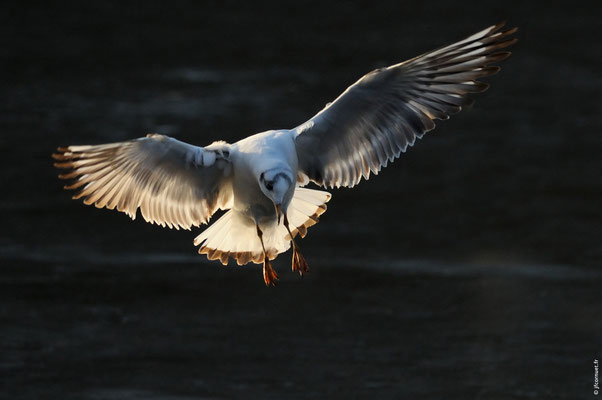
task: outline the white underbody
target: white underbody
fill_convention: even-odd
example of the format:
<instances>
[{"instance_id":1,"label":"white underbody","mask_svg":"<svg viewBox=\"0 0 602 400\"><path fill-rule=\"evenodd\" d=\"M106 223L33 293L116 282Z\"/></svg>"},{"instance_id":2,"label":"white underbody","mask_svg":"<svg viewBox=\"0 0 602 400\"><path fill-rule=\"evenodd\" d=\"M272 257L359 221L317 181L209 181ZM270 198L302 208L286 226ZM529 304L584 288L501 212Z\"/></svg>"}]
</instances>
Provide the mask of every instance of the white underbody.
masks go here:
<instances>
[{"instance_id":1,"label":"white underbody","mask_svg":"<svg viewBox=\"0 0 602 400\"><path fill-rule=\"evenodd\" d=\"M298 172L298 163L292 130L262 132L244 139L232 145L230 149L230 160L232 164L233 193L232 206L230 210L195 239L195 245L201 245L200 252L205 253L211 259L219 259L225 264L229 258L234 258L240 264L252 261L257 263L262 262L264 257L260 239L257 234L257 225L261 229L268 258L272 259L290 248L290 237L281 219L279 223L273 202L261 190L257 178L262 171L274 168L289 168L295 178ZM301 188L294 184L289 187L282 203L282 210L286 214L294 236L298 231L304 237L307 228L317 222L317 217L326 210L325 204L330 198L330 194L322 191Z\"/></svg>"},{"instance_id":2,"label":"white underbody","mask_svg":"<svg viewBox=\"0 0 602 400\"><path fill-rule=\"evenodd\" d=\"M271 200L264 195L257 182L257 176L263 171L273 168L289 168L296 177L298 166L297 156L292 132L288 130L268 131L248 137L232 145L230 157L233 167L233 209L249 218L251 222L263 224L276 219L276 215L274 205ZM283 211L287 210L295 190L295 185L291 185L290 189L282 204Z\"/></svg>"}]
</instances>

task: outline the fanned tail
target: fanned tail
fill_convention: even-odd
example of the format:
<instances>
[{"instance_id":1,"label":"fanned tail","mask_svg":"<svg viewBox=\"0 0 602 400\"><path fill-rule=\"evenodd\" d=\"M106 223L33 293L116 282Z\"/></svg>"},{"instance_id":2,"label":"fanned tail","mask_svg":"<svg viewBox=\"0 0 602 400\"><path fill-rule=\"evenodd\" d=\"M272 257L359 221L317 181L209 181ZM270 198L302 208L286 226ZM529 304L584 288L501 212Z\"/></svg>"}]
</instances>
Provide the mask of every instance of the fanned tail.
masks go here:
<instances>
[{"instance_id":1,"label":"fanned tail","mask_svg":"<svg viewBox=\"0 0 602 400\"><path fill-rule=\"evenodd\" d=\"M290 204L287 212L287 216L291 225L295 229L291 230L294 238L299 233L301 237L305 237L308 228L319 222L319 216L325 212L327 208L326 203L331 199L331 194L325 191L302 188L298 187ZM286 240L290 240L288 233L284 230Z\"/></svg>"},{"instance_id":2,"label":"fanned tail","mask_svg":"<svg viewBox=\"0 0 602 400\"><path fill-rule=\"evenodd\" d=\"M236 210L230 210L204 231L194 240L194 244L200 246L199 253L204 254L211 260L220 260L225 266L230 258L235 259L238 265L242 265L252 262L258 264L264 262L264 255L260 240L257 234L254 222ZM303 188L297 188L287 211L287 216L292 229L293 236L300 234L303 238L307 233L307 228L316 224L320 215L326 211L326 204L332 196L327 192ZM260 227L263 233L263 239L269 260L275 259L277 255L288 250L290 246L290 238L285 226L274 223Z\"/></svg>"}]
</instances>

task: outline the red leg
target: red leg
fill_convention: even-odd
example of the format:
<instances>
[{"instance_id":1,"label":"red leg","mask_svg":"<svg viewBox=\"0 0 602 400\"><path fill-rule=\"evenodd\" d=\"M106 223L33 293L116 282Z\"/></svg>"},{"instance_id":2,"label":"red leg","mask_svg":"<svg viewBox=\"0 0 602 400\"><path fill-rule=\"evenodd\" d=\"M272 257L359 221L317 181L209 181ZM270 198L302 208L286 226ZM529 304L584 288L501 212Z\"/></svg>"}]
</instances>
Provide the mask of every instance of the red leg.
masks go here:
<instances>
[{"instance_id":1,"label":"red leg","mask_svg":"<svg viewBox=\"0 0 602 400\"><path fill-rule=\"evenodd\" d=\"M290 236L293 249L292 264L292 271L298 271L301 277L305 273L309 272L309 268L307 263L300 251L294 239L290 229L288 220L286 214L284 216L284 224Z\"/></svg>"},{"instance_id":2,"label":"red leg","mask_svg":"<svg viewBox=\"0 0 602 400\"><path fill-rule=\"evenodd\" d=\"M278 276L275 271L271 265L267 252L266 252L263 240L263 234L258 225L256 225L258 237L260 238L261 243L264 254L263 272L263 276L266 286L274 286L278 280Z\"/></svg>"}]
</instances>

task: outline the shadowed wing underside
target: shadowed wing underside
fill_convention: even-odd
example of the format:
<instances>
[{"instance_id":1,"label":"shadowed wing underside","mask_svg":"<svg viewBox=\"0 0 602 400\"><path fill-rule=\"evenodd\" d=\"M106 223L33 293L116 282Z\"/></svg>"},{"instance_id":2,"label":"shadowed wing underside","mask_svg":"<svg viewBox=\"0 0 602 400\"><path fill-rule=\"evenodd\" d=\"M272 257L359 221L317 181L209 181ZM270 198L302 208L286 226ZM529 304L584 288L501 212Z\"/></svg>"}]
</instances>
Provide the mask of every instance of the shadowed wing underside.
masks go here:
<instances>
[{"instance_id":1,"label":"shadowed wing underside","mask_svg":"<svg viewBox=\"0 0 602 400\"><path fill-rule=\"evenodd\" d=\"M310 120L296 128L296 143L300 170L307 178L324 187L354 187L363 178L368 179L371 172L375 174L396 158L424 134L435 127L434 119L444 120L472 102L470 95L487 89L488 85L476 79L497 73L500 68L491 64L507 58L511 53L503 50L515 43L516 39L510 37L517 28L501 31L503 23L488 28L454 44L427 53L399 64L369 72Z\"/></svg>"},{"instance_id":2,"label":"shadowed wing underside","mask_svg":"<svg viewBox=\"0 0 602 400\"><path fill-rule=\"evenodd\" d=\"M145 221L164 226L187 229L207 222L217 209L229 208L232 199L231 176L231 165L228 159L227 144L220 143L203 148L187 144L163 135L153 134L146 137L124 142L89 146L72 146L61 148L54 155L56 167L69 170L58 176L63 179L74 179L73 183L66 185L65 189L79 189L74 198L82 198L85 204L117 210L126 213L134 220L138 207Z\"/></svg>"}]
</instances>

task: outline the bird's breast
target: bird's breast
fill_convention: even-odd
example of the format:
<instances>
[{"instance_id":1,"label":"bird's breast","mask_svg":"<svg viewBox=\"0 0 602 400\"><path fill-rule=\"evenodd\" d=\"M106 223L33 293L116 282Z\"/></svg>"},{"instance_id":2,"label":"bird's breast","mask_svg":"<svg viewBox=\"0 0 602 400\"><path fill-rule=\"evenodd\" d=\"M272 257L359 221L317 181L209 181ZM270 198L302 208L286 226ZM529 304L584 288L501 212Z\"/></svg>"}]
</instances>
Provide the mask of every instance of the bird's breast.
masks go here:
<instances>
[{"instance_id":1,"label":"bird's breast","mask_svg":"<svg viewBox=\"0 0 602 400\"><path fill-rule=\"evenodd\" d=\"M236 144L237 148L236 156L233 160L233 208L242 213L246 216L257 221L261 219L270 218L276 219L276 213L274 205L270 199L264 195L259 185L258 176L266 170L275 169L290 170L296 177L298 166L298 162L294 144L293 137L278 131L271 131L252 136ZM293 182L290 193L285 196L282 207L286 211L294 192L295 183Z\"/></svg>"},{"instance_id":2,"label":"bird's breast","mask_svg":"<svg viewBox=\"0 0 602 400\"><path fill-rule=\"evenodd\" d=\"M270 217L275 217L275 209L270 199L265 196L261 190L255 176L249 168L245 168L241 166L234 165L233 190L233 208L252 220L256 221Z\"/></svg>"}]
</instances>

